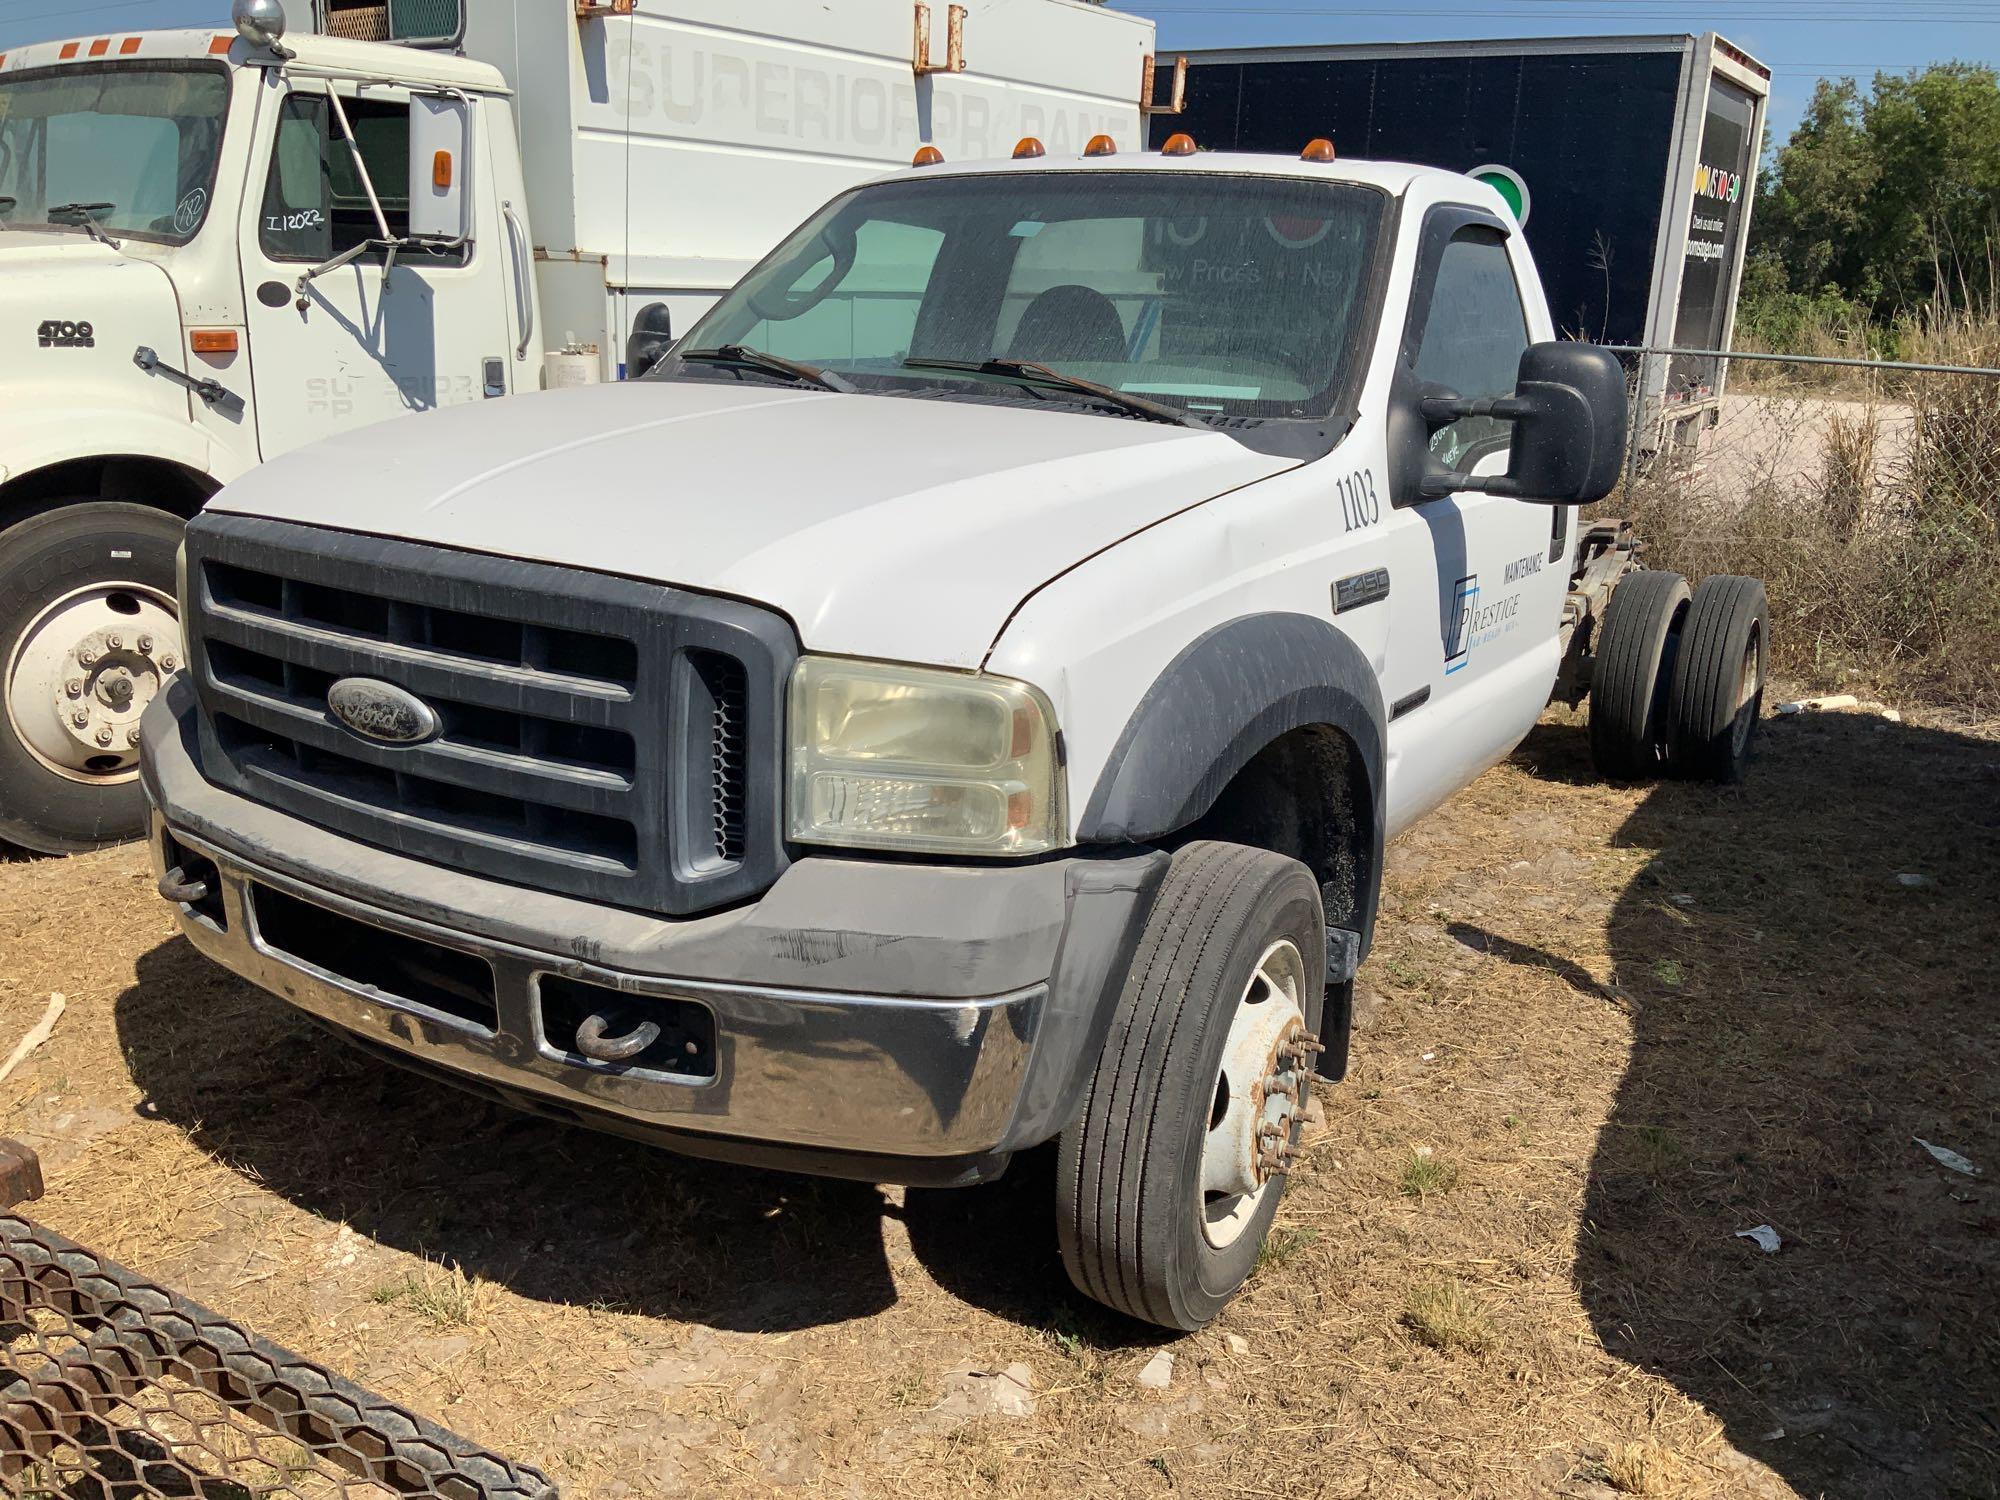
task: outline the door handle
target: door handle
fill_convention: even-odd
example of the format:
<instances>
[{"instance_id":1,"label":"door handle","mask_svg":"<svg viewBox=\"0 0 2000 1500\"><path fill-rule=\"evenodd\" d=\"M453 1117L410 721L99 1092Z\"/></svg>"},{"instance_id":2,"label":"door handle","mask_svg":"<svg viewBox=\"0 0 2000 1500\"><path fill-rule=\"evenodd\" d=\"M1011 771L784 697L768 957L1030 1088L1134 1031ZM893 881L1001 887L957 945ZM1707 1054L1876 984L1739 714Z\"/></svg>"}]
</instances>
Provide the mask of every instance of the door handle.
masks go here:
<instances>
[{"instance_id":1,"label":"door handle","mask_svg":"<svg viewBox=\"0 0 2000 1500\"><path fill-rule=\"evenodd\" d=\"M532 251L525 232L516 216L511 202L503 202L502 210L508 233L510 253L516 268L516 293L522 329L522 336L516 352L516 361L525 360L535 332L532 274Z\"/></svg>"}]
</instances>

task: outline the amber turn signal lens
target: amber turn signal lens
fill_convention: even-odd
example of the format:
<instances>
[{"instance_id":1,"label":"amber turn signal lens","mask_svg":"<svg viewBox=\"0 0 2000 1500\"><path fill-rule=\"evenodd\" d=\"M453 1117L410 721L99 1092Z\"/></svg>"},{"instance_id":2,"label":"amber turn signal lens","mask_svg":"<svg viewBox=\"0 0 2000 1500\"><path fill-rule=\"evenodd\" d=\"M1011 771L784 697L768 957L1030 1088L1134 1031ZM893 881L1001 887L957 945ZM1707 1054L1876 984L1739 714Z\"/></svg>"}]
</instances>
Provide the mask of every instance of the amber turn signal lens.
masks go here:
<instances>
[{"instance_id":1,"label":"amber turn signal lens","mask_svg":"<svg viewBox=\"0 0 2000 1500\"><path fill-rule=\"evenodd\" d=\"M1013 159L1029 159L1040 158L1046 155L1044 145L1035 137L1024 137L1017 144L1012 153Z\"/></svg>"},{"instance_id":2,"label":"amber turn signal lens","mask_svg":"<svg viewBox=\"0 0 2000 1500\"><path fill-rule=\"evenodd\" d=\"M1176 157L1194 155L1198 149L1192 136L1184 132L1177 132L1169 137L1161 149L1161 155Z\"/></svg>"},{"instance_id":3,"label":"amber turn signal lens","mask_svg":"<svg viewBox=\"0 0 2000 1500\"><path fill-rule=\"evenodd\" d=\"M1115 141L1109 134L1099 134L1090 139L1083 153L1086 157L1097 157L1115 155L1118 148Z\"/></svg>"},{"instance_id":4,"label":"amber turn signal lens","mask_svg":"<svg viewBox=\"0 0 2000 1500\"><path fill-rule=\"evenodd\" d=\"M190 332L190 349L197 354L217 355L234 354L239 350L238 333L232 329L197 329Z\"/></svg>"},{"instance_id":5,"label":"amber turn signal lens","mask_svg":"<svg viewBox=\"0 0 2000 1500\"><path fill-rule=\"evenodd\" d=\"M916 152L911 165L921 168L943 163L946 159L940 149L933 145L925 145Z\"/></svg>"},{"instance_id":6,"label":"amber turn signal lens","mask_svg":"<svg viewBox=\"0 0 2000 1500\"><path fill-rule=\"evenodd\" d=\"M448 189L452 186L454 174L453 156L449 151L441 150L434 153L433 168L433 185L439 189Z\"/></svg>"},{"instance_id":7,"label":"amber turn signal lens","mask_svg":"<svg viewBox=\"0 0 2000 1500\"><path fill-rule=\"evenodd\" d=\"M1327 138L1315 138L1307 144L1301 154L1301 159L1308 162L1321 163L1329 163L1335 161L1336 155L1333 143Z\"/></svg>"}]
</instances>

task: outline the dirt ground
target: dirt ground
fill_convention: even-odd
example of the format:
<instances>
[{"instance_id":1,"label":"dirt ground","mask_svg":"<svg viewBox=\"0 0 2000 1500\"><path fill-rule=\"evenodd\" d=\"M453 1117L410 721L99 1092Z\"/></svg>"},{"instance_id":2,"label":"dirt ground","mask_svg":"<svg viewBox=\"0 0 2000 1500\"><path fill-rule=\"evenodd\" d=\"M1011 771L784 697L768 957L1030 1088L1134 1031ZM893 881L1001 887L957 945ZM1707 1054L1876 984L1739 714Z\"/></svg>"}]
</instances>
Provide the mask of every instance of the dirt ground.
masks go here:
<instances>
[{"instance_id":1,"label":"dirt ground","mask_svg":"<svg viewBox=\"0 0 2000 1500\"><path fill-rule=\"evenodd\" d=\"M136 850L0 865L0 1052L61 992L70 1006L53 1039L0 1089L0 1128L41 1151L50 1182L38 1219L491 1446L544 1467L570 1496L685 1494L981 1495L1974 1497L2000 1493L2000 1072L1995 1025L2000 927L2000 733L1847 713L1771 721L1747 787L1608 788L1591 781L1581 720L1557 710L1519 752L1393 846L1349 1082L1322 1092L1327 1119L1283 1204L1278 1232L1247 1292L1211 1330L1171 1339L1125 1325L1070 1292L1055 1254L1047 1160L1023 1160L1001 1185L963 1193L889 1191L708 1166L504 1112L370 1062L196 957L177 937ZM1947 1170L1917 1138L1964 1154L1983 1175ZM1783 1243L1770 1255L1737 1232L1768 1224Z\"/></svg>"}]
</instances>

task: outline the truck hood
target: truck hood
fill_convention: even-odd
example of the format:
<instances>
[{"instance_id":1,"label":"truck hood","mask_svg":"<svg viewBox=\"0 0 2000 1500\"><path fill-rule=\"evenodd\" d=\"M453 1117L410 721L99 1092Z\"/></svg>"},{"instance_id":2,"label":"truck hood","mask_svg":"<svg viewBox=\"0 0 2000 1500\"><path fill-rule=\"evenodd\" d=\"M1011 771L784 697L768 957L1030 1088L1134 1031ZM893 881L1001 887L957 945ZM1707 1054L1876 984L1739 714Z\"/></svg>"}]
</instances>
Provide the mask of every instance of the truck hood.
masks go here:
<instances>
[{"instance_id":1,"label":"truck hood","mask_svg":"<svg viewBox=\"0 0 2000 1500\"><path fill-rule=\"evenodd\" d=\"M277 459L223 490L212 508L643 578L763 603L789 615L808 649L976 668L1021 599L1077 562L1180 510L1291 467L1296 460L1257 453L1222 435L1116 416L931 399L836 395L772 385L653 381L532 395L381 424Z\"/></svg>"},{"instance_id":2,"label":"truck hood","mask_svg":"<svg viewBox=\"0 0 2000 1500\"><path fill-rule=\"evenodd\" d=\"M178 300L171 278L161 265L123 255L78 233L0 230L0 473L10 464L15 445L4 434L45 422L52 416L99 411L109 425L155 415L183 423L189 421L189 399L183 390L139 370L132 361L136 348L152 346L169 362L179 364L184 343ZM52 339L43 343L43 328L53 323Z\"/></svg>"}]
</instances>

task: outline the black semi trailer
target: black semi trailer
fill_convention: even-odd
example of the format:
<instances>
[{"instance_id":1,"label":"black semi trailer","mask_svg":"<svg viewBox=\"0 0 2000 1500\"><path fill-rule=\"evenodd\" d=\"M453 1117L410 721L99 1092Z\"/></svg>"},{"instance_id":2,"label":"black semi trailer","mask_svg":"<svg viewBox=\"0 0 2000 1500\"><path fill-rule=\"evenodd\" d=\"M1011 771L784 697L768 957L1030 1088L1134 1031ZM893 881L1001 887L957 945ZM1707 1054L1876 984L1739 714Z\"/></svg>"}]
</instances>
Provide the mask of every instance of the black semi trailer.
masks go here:
<instances>
[{"instance_id":1,"label":"black semi trailer","mask_svg":"<svg viewBox=\"0 0 2000 1500\"><path fill-rule=\"evenodd\" d=\"M1203 149L1294 152L1313 137L1328 137L1341 155L1418 163L1484 176L1518 207L1561 334L1617 345L1717 349L1729 347L1748 231L1770 70L1712 32L1701 36L1589 37L1215 50L1190 53L1184 110L1151 119L1155 147L1176 130L1189 132ZM1684 422L1720 394L1715 360L1652 361L1654 396Z\"/></svg>"}]
</instances>

